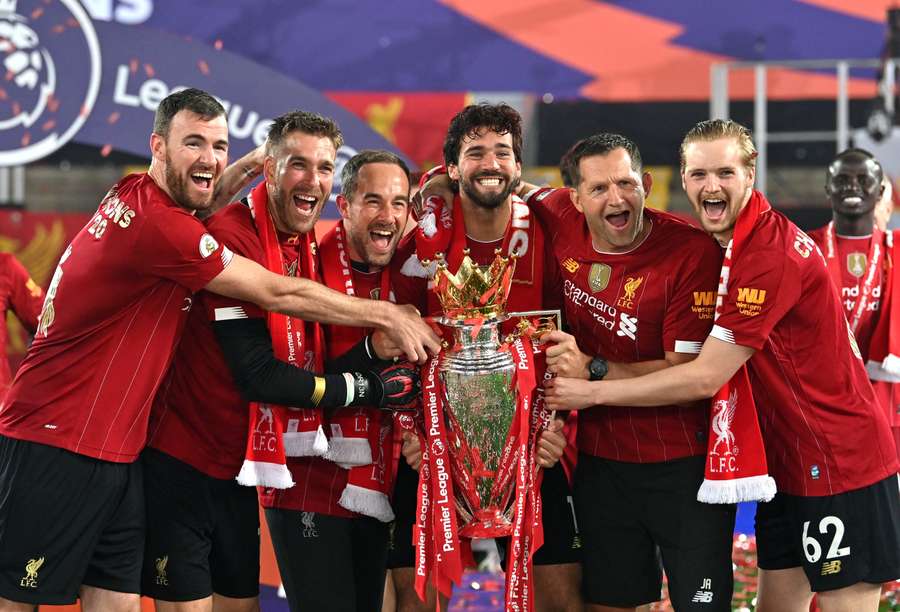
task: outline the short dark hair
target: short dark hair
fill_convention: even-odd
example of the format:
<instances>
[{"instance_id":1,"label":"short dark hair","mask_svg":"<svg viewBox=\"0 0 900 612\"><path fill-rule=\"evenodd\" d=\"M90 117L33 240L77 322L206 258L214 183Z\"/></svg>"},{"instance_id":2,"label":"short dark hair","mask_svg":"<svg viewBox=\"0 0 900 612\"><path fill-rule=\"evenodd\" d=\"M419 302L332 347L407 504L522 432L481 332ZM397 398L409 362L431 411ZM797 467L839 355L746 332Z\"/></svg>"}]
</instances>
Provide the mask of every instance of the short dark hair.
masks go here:
<instances>
[{"instance_id":1,"label":"short dark hair","mask_svg":"<svg viewBox=\"0 0 900 612\"><path fill-rule=\"evenodd\" d=\"M560 161L560 170L564 186L574 188L581 182L580 161L587 157L606 155L619 148L624 149L630 156L633 170L640 174L642 170L642 157L636 144L628 138L619 134L611 133L599 133L578 141L564 154Z\"/></svg>"},{"instance_id":2,"label":"short dark hair","mask_svg":"<svg viewBox=\"0 0 900 612\"><path fill-rule=\"evenodd\" d=\"M359 171L367 164L378 163L392 164L400 167L407 179L409 184L410 178L410 172L408 166L400 157L393 153L385 150L363 150L348 160L343 167L341 174L341 192L343 196L349 200L355 192L357 187Z\"/></svg>"},{"instance_id":3,"label":"short dark hair","mask_svg":"<svg viewBox=\"0 0 900 612\"><path fill-rule=\"evenodd\" d=\"M208 121L225 114L225 109L217 99L205 91L195 88L188 88L171 93L160 102L155 114L153 129L153 133L166 138L173 118L180 110L187 110L196 114L206 121Z\"/></svg>"},{"instance_id":4,"label":"short dark hair","mask_svg":"<svg viewBox=\"0 0 900 612\"><path fill-rule=\"evenodd\" d=\"M462 140L466 137L478 137L485 131L492 131L500 135L510 134L512 138L512 146L516 161L521 161L521 157L523 142L521 116L515 109L505 103L497 104L482 103L467 106L454 116L449 125L443 148L444 160L447 165L457 165L461 149Z\"/></svg>"},{"instance_id":5,"label":"short dark hair","mask_svg":"<svg viewBox=\"0 0 900 612\"><path fill-rule=\"evenodd\" d=\"M831 175L831 168L836 162L851 159L872 160L879 172L881 180L884 178L884 171L883 167L877 158L868 150L856 147L850 147L836 154L827 167L826 170L826 183Z\"/></svg>"},{"instance_id":6,"label":"short dark hair","mask_svg":"<svg viewBox=\"0 0 900 612\"><path fill-rule=\"evenodd\" d=\"M299 110L294 110L275 118L268 132L268 139L266 145L266 152L271 155L274 149L281 146L288 134L297 131L314 136L330 138L336 151L343 145L343 137L340 129L334 121L317 113Z\"/></svg>"}]
</instances>

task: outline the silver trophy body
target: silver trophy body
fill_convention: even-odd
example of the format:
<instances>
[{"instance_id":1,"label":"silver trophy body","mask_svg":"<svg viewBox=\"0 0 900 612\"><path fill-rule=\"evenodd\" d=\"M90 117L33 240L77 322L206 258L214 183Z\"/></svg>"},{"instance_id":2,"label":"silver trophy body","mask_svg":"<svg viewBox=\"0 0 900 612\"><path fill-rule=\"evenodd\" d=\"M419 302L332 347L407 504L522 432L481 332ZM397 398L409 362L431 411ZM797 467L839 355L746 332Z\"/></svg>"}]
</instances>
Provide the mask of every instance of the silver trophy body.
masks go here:
<instances>
[{"instance_id":1,"label":"silver trophy body","mask_svg":"<svg viewBox=\"0 0 900 612\"><path fill-rule=\"evenodd\" d=\"M498 537L511 534L515 477L511 469L500 471L501 464L510 466L515 457L509 456L511 448L506 448L516 408L516 398L513 383L516 366L509 351L501 349L500 325L506 317L502 315L475 323L443 318L440 323L452 331L453 343L441 366L440 375L444 384L448 440L451 454L457 467L455 478L456 507L463 523L459 535L466 537ZM498 476L505 475L504 482L498 482Z\"/></svg>"}]
</instances>

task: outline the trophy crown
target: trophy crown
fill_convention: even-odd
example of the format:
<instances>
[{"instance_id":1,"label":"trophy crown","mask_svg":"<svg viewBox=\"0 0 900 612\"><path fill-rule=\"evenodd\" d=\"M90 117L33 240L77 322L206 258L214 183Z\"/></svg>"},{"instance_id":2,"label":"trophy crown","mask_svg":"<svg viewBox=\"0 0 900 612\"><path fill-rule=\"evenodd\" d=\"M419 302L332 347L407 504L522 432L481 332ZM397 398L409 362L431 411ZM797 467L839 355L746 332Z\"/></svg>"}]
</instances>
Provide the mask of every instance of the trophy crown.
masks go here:
<instances>
[{"instance_id":1,"label":"trophy crown","mask_svg":"<svg viewBox=\"0 0 900 612\"><path fill-rule=\"evenodd\" d=\"M441 304L445 315L448 319L461 320L477 318L498 318L505 314L507 301L515 268L516 254L504 257L500 249L496 249L494 261L489 266L480 266L473 261L469 255L469 249L464 249L462 262L454 274L448 270L446 260L441 252L436 255L437 265L434 276L434 289Z\"/></svg>"}]
</instances>

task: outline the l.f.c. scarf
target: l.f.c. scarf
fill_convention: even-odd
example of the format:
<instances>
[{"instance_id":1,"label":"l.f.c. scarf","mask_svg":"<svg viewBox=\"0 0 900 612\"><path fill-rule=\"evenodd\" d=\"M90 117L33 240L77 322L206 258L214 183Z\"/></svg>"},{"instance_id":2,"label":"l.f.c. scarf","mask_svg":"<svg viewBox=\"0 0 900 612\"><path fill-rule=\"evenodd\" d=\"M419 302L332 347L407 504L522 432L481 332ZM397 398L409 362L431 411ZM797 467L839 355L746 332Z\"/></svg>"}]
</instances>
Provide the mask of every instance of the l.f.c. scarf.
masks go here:
<instances>
[{"instance_id":1,"label":"l.f.c. scarf","mask_svg":"<svg viewBox=\"0 0 900 612\"><path fill-rule=\"evenodd\" d=\"M768 474L765 452L746 364L744 364L712 398L707 458L703 483L698 491L697 500L707 503L735 503L743 501L770 501L776 493L776 483ZM738 216L733 236L726 249L721 271L716 307L715 318L720 316L727 293L731 267L737 263L742 249L757 223L761 214L771 208L760 192L754 190L748 202Z\"/></svg>"},{"instance_id":2,"label":"l.f.c. scarf","mask_svg":"<svg viewBox=\"0 0 900 612\"><path fill-rule=\"evenodd\" d=\"M286 465L285 456L322 455L327 448L327 439L323 432L321 412L314 408L291 408L273 404L250 402L250 418L246 456L237 479L240 484L284 489L293 486L294 482ZM267 312L267 321L275 357L292 365L318 372L322 370L324 345L321 325L274 312ZM268 210L268 194L264 180L247 197L259 237L266 269L280 275L287 274L282 244ZM287 239L287 245L296 245L298 256L294 275L318 281L315 237L312 232Z\"/></svg>"}]
</instances>

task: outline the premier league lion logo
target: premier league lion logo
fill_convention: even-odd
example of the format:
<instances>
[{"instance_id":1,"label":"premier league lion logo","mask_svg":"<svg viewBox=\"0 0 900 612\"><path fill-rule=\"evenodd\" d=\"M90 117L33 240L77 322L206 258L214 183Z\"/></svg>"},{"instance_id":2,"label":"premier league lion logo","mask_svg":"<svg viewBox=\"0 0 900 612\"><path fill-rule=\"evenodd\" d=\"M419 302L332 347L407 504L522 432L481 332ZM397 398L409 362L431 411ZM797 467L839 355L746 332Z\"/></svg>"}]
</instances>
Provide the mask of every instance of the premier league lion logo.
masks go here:
<instances>
[{"instance_id":1,"label":"premier league lion logo","mask_svg":"<svg viewBox=\"0 0 900 612\"><path fill-rule=\"evenodd\" d=\"M97 98L101 77L100 48L91 20L77 0L0 0L0 57L6 77L0 84L0 166L25 164L47 156L68 142L83 125Z\"/></svg>"}]
</instances>

